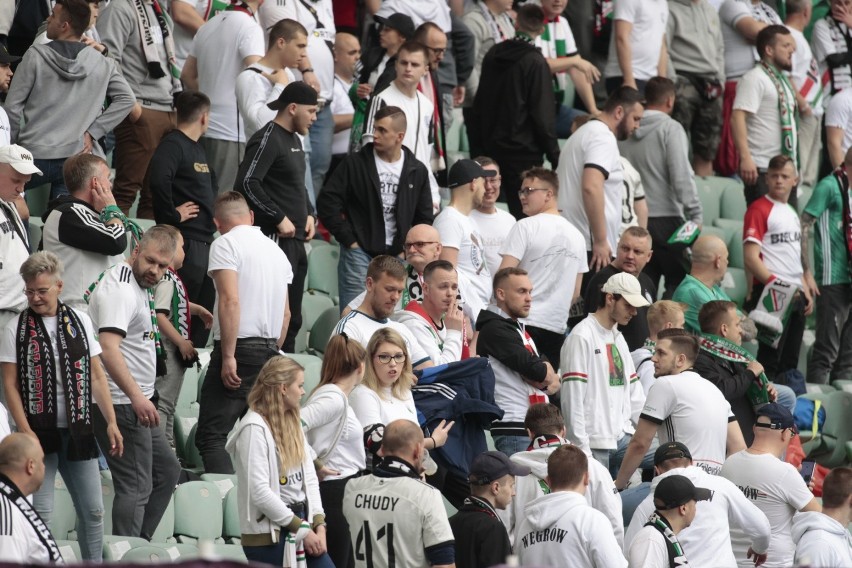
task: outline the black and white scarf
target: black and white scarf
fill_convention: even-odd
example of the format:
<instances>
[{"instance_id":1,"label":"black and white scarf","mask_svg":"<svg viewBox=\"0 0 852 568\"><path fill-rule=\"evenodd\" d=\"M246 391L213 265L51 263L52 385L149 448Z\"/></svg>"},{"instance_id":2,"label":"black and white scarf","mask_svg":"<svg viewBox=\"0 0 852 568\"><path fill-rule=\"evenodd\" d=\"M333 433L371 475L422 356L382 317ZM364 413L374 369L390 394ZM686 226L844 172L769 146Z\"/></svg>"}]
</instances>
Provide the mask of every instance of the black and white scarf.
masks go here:
<instances>
[{"instance_id":1,"label":"black and white scarf","mask_svg":"<svg viewBox=\"0 0 852 568\"><path fill-rule=\"evenodd\" d=\"M416 468L404 460L400 458L392 456L388 456L375 466L373 474L378 477L410 477L420 480L420 474Z\"/></svg>"},{"instance_id":2,"label":"black and white scarf","mask_svg":"<svg viewBox=\"0 0 852 568\"><path fill-rule=\"evenodd\" d=\"M45 327L43 318L28 308L19 316L16 344L18 359L18 380L24 409L29 424L39 438L45 453L60 451L61 445L57 422L57 397L56 386L61 380L65 393L65 407L71 439L68 446L67 457L71 462L97 458L98 452L93 433L90 350L85 328L76 313L60 301L57 308L56 342L59 353L54 353L49 330ZM55 367L58 358L60 369Z\"/></svg>"},{"instance_id":3,"label":"black and white scarf","mask_svg":"<svg viewBox=\"0 0 852 568\"><path fill-rule=\"evenodd\" d=\"M39 515L27 499L10 479L4 475L0 473L0 494L4 497L13 505L17 507L30 524L44 547L48 551L51 563L64 563L58 546L51 533L47 525ZM11 519L0 519L0 529L6 528L4 524L11 521Z\"/></svg>"},{"instance_id":4,"label":"black and white scarf","mask_svg":"<svg viewBox=\"0 0 852 568\"><path fill-rule=\"evenodd\" d=\"M649 520L644 526L651 526L661 533L665 540L668 556L670 568L675 568L689 566L688 561L678 540L668 521L657 511L654 511Z\"/></svg>"},{"instance_id":5,"label":"black and white scarf","mask_svg":"<svg viewBox=\"0 0 852 568\"><path fill-rule=\"evenodd\" d=\"M180 79L180 69L177 63L174 43L172 35L173 24L169 15L161 6L158 0L134 0L134 4L137 14L137 20L143 51L146 61L149 75L156 80L166 76L166 72L163 68L156 42L152 31L150 19L145 4L149 4L152 9L163 40L163 45L166 55L168 70L174 92L178 92L182 90Z\"/></svg>"},{"instance_id":6,"label":"black and white scarf","mask_svg":"<svg viewBox=\"0 0 852 568\"><path fill-rule=\"evenodd\" d=\"M829 37L833 47L832 53L828 54L826 58L826 63L830 81L830 96L852 85L852 34L849 29L843 22L839 22L829 15L825 19L828 25Z\"/></svg>"}]
</instances>

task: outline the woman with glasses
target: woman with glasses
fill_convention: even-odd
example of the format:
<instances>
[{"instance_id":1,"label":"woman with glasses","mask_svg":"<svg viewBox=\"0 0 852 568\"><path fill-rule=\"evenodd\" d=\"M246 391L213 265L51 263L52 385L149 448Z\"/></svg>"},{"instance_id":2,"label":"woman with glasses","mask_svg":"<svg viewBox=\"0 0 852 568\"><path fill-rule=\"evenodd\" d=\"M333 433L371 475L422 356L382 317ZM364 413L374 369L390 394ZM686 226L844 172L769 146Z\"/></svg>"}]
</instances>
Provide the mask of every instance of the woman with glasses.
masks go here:
<instances>
[{"instance_id":1,"label":"woman with glasses","mask_svg":"<svg viewBox=\"0 0 852 568\"><path fill-rule=\"evenodd\" d=\"M93 398L106 421L111 447L104 449L120 457L123 451L123 441L117 426L106 376L99 357L102 349L94 337L91 320L86 314L72 309L58 300L62 289L62 263L52 252L37 252L29 257L20 267L28 308L8 323L0 338L0 362L7 405L19 432L36 435L44 452L45 477L40 489L33 496L33 505L45 522L49 523L53 508L55 474L59 471L73 501L77 515L78 540L84 560L101 561L104 511L98 463L99 452L93 429ZM60 539L67 535L54 535Z\"/></svg>"},{"instance_id":2,"label":"woman with glasses","mask_svg":"<svg viewBox=\"0 0 852 568\"><path fill-rule=\"evenodd\" d=\"M318 481L300 418L300 401L304 393L304 369L292 359L278 355L265 362L248 396L249 410L241 420L226 446L236 469L241 542L245 554L249 561L296 568L300 556L305 557L309 568L335 568L326 552L325 516L319 492Z\"/></svg>"},{"instance_id":3,"label":"woman with glasses","mask_svg":"<svg viewBox=\"0 0 852 568\"><path fill-rule=\"evenodd\" d=\"M379 449L385 425L399 419L405 419L419 425L416 410L411 392L411 388L416 381L405 342L400 334L391 328L381 328L374 333L367 346L367 359L365 376L361 384L354 389L349 396L349 401L359 421L364 427L364 440L369 462ZM426 439L426 449L430 450L445 445L452 423L442 422Z\"/></svg>"}]
</instances>

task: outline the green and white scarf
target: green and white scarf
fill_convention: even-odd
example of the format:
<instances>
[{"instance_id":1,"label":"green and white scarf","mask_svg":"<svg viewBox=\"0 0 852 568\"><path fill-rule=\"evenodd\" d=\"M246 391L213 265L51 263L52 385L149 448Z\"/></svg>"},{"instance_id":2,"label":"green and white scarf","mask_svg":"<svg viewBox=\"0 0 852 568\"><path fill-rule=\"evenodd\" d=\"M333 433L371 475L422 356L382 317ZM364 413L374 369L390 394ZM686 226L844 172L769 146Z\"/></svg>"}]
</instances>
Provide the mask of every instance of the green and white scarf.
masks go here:
<instances>
[{"instance_id":1,"label":"green and white scarf","mask_svg":"<svg viewBox=\"0 0 852 568\"><path fill-rule=\"evenodd\" d=\"M703 334L700 339L700 347L711 355L730 362L747 364L755 360L754 356L744 348L722 337L712 334ZM753 406L758 407L769 402L768 386L769 382L765 373L761 373L749 387L746 394Z\"/></svg>"},{"instance_id":2,"label":"green and white scarf","mask_svg":"<svg viewBox=\"0 0 852 568\"><path fill-rule=\"evenodd\" d=\"M799 165L798 152L797 121L797 104L795 91L786 76L773 65L762 60L759 64L772 82L778 94L778 107L781 126L781 151L783 155L791 158L798 169Z\"/></svg>"},{"instance_id":3,"label":"green and white scarf","mask_svg":"<svg viewBox=\"0 0 852 568\"><path fill-rule=\"evenodd\" d=\"M667 520L656 511L649 517L649 521L643 526L651 526L661 533L665 540L670 568L675 568L689 566L688 561L685 556L682 548L675 534Z\"/></svg>"}]
</instances>

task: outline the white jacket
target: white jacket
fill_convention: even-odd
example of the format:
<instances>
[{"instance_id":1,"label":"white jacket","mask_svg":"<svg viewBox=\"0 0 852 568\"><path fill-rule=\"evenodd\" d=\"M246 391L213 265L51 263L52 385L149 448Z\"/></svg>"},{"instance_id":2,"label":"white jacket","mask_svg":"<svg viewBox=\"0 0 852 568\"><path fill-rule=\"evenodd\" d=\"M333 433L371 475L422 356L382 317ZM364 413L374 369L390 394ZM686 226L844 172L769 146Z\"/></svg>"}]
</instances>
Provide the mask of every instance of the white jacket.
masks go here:
<instances>
[{"instance_id":1,"label":"white jacket","mask_svg":"<svg viewBox=\"0 0 852 568\"><path fill-rule=\"evenodd\" d=\"M508 531L512 536L526 513L526 508L530 502L550 492L545 482L547 474L547 459L559 445L551 445L513 454L510 458L513 462L530 468L531 474L527 476L516 476L515 481L516 494L507 510L509 521ZM621 547L624 541L624 531L622 515L622 501L608 470L596 460L588 459L589 484L586 489L585 497L588 505L603 513L611 524L611 529ZM570 444L567 440L560 439L560 445Z\"/></svg>"},{"instance_id":2,"label":"white jacket","mask_svg":"<svg viewBox=\"0 0 852 568\"><path fill-rule=\"evenodd\" d=\"M433 364L438 365L460 361L462 350L462 332L458 330L450 330L445 327L436 331L431 324L421 316L413 312L404 309L393 314L392 319L406 326L422 348L426 351Z\"/></svg>"},{"instance_id":3,"label":"white jacket","mask_svg":"<svg viewBox=\"0 0 852 568\"><path fill-rule=\"evenodd\" d=\"M792 537L796 544L795 561L796 565L806 565L814 568L847 567L852 566L852 537L846 528L834 519L820 512L802 512L794 515L792 523Z\"/></svg>"},{"instance_id":4,"label":"white jacket","mask_svg":"<svg viewBox=\"0 0 852 568\"><path fill-rule=\"evenodd\" d=\"M616 328L606 329L597 320L593 313L577 325L568 336L561 351L562 394L560 398L567 429L567 438L591 457L591 449L616 449L618 440L626 434L632 434L645 402L645 394L636 374L629 349L623 336Z\"/></svg>"},{"instance_id":5,"label":"white jacket","mask_svg":"<svg viewBox=\"0 0 852 568\"><path fill-rule=\"evenodd\" d=\"M629 549L635 537L647 522L654 510L653 493L659 481L671 475L682 475L691 480L696 487L709 489L714 492L711 500L698 502L695 517L691 525L680 532L677 537L691 566L695 568L707 567L718 568L737 568L737 562L733 552L730 536L730 525L740 528L750 537L752 549L759 553L765 553L769 547L771 531L769 521L760 509L746 498L738 487L724 477L707 474L701 467L691 466L686 468L675 468L655 477L651 484L650 493L636 509L625 536L625 551Z\"/></svg>"},{"instance_id":6,"label":"white jacket","mask_svg":"<svg viewBox=\"0 0 852 568\"><path fill-rule=\"evenodd\" d=\"M312 450L304 437L305 457L301 467L287 471L288 487L282 490L276 446L270 429L261 415L249 409L229 438L226 447L235 466L238 491L238 508L241 534L269 534L273 542L277 542L275 529L288 530L297 534L297 540L304 537L304 533L298 534L301 521L286 504L307 499L307 519L310 523L316 514L324 514L319 493L318 479L312 461Z\"/></svg>"},{"instance_id":7,"label":"white jacket","mask_svg":"<svg viewBox=\"0 0 852 568\"><path fill-rule=\"evenodd\" d=\"M580 568L627 568L627 563L604 515L587 504L584 496L575 492L559 491L541 497L529 503L526 509L526 516L518 528L515 538L514 549L522 565Z\"/></svg>"}]
</instances>

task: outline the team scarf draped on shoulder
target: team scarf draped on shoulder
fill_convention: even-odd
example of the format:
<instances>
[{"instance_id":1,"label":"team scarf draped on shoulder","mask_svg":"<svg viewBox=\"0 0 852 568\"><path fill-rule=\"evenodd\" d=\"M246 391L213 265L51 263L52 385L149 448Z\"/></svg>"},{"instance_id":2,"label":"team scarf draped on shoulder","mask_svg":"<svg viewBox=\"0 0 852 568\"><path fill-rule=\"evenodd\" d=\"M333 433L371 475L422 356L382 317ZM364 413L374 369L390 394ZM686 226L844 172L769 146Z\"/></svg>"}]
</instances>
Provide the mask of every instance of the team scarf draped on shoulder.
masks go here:
<instances>
[{"instance_id":1,"label":"team scarf draped on shoulder","mask_svg":"<svg viewBox=\"0 0 852 568\"><path fill-rule=\"evenodd\" d=\"M158 0L133 0L137 16L137 20L143 51L147 64L148 74L155 79L160 79L166 76L161 62L156 40L152 31L148 12L145 5L149 4L153 10L157 24L159 28L166 56L168 69L174 92L178 92L182 90L180 79L180 70L176 59L174 43L172 35L173 23L167 11L163 9Z\"/></svg>"},{"instance_id":2,"label":"team scarf draped on shoulder","mask_svg":"<svg viewBox=\"0 0 852 568\"><path fill-rule=\"evenodd\" d=\"M790 83L788 78L773 65L762 60L759 64L771 81L778 94L778 108L781 127L781 151L783 155L792 159L797 168L799 164L798 155L797 116L797 103L794 89Z\"/></svg>"},{"instance_id":3,"label":"team scarf draped on shoulder","mask_svg":"<svg viewBox=\"0 0 852 568\"><path fill-rule=\"evenodd\" d=\"M63 564L63 560L59 548L48 527L29 501L9 478L0 473L0 495L19 510L35 532L43 547L47 550L51 563ZM12 531L12 520L4 515L0 520L0 529ZM0 534L8 534L5 532L0 532Z\"/></svg>"},{"instance_id":4,"label":"team scarf draped on shoulder","mask_svg":"<svg viewBox=\"0 0 852 568\"><path fill-rule=\"evenodd\" d=\"M665 540L669 563L669 568L675 568L689 566L688 561L678 540L668 521L657 512L656 510L650 517L648 522L644 526L649 526L654 528L663 536Z\"/></svg>"}]
</instances>

